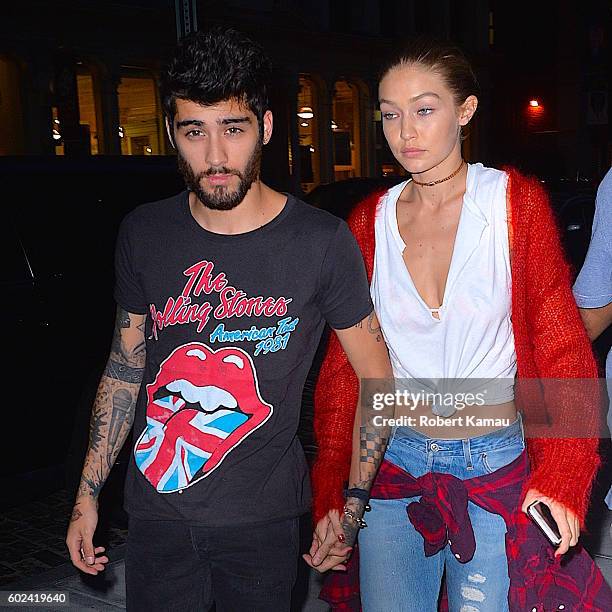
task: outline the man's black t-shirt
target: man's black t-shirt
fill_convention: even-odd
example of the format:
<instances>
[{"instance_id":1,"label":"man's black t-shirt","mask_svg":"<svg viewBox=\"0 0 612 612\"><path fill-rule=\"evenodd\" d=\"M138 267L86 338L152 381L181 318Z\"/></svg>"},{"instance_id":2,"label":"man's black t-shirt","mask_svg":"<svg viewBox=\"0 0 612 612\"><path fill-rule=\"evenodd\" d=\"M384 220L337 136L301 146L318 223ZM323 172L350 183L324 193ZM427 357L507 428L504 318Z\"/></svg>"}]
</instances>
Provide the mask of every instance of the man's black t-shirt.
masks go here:
<instances>
[{"instance_id":1,"label":"man's black t-shirt","mask_svg":"<svg viewBox=\"0 0 612 612\"><path fill-rule=\"evenodd\" d=\"M141 206L124 218L119 234L116 255L116 302L129 313L146 314L146 365L134 423L134 444L126 481L126 510L141 519L180 520L216 525L262 522L297 516L309 508L310 494L307 468L300 442L296 436L304 383L326 321L337 330L355 325L373 310L362 256L345 222L289 196L281 214L259 229L236 235L214 234L202 228L191 215L187 191L169 199Z\"/></svg>"}]
</instances>

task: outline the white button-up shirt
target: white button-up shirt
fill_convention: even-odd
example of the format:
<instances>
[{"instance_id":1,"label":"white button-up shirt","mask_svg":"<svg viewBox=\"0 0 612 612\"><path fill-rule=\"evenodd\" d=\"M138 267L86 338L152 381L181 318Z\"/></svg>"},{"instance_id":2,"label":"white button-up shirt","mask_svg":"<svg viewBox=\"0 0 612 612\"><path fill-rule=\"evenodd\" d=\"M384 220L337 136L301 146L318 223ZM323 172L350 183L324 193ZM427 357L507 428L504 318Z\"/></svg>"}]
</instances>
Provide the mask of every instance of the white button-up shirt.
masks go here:
<instances>
[{"instance_id":1,"label":"white button-up shirt","mask_svg":"<svg viewBox=\"0 0 612 612\"><path fill-rule=\"evenodd\" d=\"M507 175L503 172L485 167L481 164L469 164L467 175L467 183L442 304L440 308L430 309L417 291L403 259L403 252L406 246L400 234L397 219L397 201L407 182L402 183L389 190L380 203L375 222L376 245L371 294L388 348L398 388L407 387L414 391L415 385L429 392L484 392L485 404L499 404L513 399L516 357L511 318L511 277L506 205Z\"/></svg>"}]
</instances>

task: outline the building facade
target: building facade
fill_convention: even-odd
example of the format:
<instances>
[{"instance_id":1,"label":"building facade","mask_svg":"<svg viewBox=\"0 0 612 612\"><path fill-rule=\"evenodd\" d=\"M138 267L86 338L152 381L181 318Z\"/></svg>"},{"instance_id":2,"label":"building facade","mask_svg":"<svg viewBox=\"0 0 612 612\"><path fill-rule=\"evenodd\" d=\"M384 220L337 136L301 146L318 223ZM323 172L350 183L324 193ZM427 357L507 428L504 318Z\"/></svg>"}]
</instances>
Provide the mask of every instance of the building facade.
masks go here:
<instances>
[{"instance_id":1,"label":"building facade","mask_svg":"<svg viewBox=\"0 0 612 612\"><path fill-rule=\"evenodd\" d=\"M173 155L166 137L157 86L158 75L177 41L177 14L190 7L200 30L216 24L240 29L261 42L272 59L275 72L272 100L274 135L264 157L264 178L277 188L306 193L318 184L353 177L402 173L384 143L377 104L377 77L381 64L395 45L421 31L452 38L462 45L476 64L486 97L488 93L489 1L468 0L459 11L452 0L411 1L337 0L228 0L221 2L206 0L122 0L110 3L93 0L67 0L50 3L38 0L25 0L3 5L0 23L0 155ZM465 144L467 157L483 157L486 148L477 126ZM478 123L487 124L485 112Z\"/></svg>"}]
</instances>

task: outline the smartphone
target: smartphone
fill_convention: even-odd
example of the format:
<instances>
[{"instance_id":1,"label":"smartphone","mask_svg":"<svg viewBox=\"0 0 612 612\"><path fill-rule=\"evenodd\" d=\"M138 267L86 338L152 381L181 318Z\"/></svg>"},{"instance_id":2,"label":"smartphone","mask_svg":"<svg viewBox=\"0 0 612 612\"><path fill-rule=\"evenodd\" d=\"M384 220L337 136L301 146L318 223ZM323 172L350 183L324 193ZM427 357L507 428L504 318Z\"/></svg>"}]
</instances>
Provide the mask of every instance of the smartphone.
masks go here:
<instances>
[{"instance_id":1,"label":"smartphone","mask_svg":"<svg viewBox=\"0 0 612 612\"><path fill-rule=\"evenodd\" d=\"M540 529L549 541L549 542L555 546L560 546L562 539L558 527L547 505L540 501L535 501L528 506L527 511L528 515Z\"/></svg>"}]
</instances>

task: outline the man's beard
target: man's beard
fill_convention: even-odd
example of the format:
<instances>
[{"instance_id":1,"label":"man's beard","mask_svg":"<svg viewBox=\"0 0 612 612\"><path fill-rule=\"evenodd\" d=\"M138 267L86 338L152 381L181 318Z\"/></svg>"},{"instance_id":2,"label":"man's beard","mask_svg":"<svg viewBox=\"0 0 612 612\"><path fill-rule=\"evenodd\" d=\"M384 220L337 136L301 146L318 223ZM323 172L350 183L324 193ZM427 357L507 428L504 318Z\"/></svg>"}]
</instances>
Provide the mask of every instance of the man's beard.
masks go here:
<instances>
[{"instance_id":1,"label":"man's beard","mask_svg":"<svg viewBox=\"0 0 612 612\"><path fill-rule=\"evenodd\" d=\"M186 159L177 151L179 170L187 186L196 196L201 203L208 208L215 210L232 210L242 202L254 181L258 178L260 170L262 149L262 142L260 138L257 143L242 172L236 169L231 169L224 166L212 167L196 175ZM201 179L216 174L229 174L236 175L239 179L238 186L233 190L224 185L214 186L211 191L205 191L201 186Z\"/></svg>"}]
</instances>

